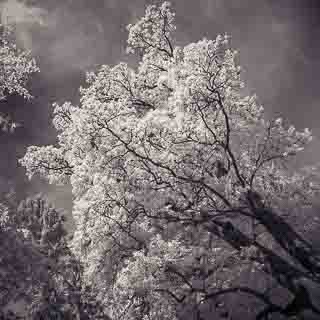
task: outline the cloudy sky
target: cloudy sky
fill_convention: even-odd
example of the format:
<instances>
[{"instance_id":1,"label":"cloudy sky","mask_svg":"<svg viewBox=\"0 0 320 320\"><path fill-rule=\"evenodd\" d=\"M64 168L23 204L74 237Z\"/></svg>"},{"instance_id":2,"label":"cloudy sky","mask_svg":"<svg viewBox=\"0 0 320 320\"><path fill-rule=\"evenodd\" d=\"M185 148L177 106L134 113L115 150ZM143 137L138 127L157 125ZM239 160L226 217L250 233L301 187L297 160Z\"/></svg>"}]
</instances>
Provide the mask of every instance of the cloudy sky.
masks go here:
<instances>
[{"instance_id":1,"label":"cloudy sky","mask_svg":"<svg viewBox=\"0 0 320 320\"><path fill-rule=\"evenodd\" d=\"M125 44L127 33L125 26L142 16L146 4L156 2L141 0L8 0L0 2L1 22L13 22L17 24L17 36L20 46L32 51L42 72L31 80L30 86L35 97L31 103L26 103L18 98L9 98L7 102L0 105L1 111L10 113L22 126L11 136L0 135L1 154L0 167L0 182L11 180L17 190L32 193L41 191L48 192L51 199L61 206L69 210L71 203L70 192L64 188L50 187L37 180L27 182L22 168L17 169L17 158L23 155L27 146L55 143L55 132L50 124L51 120L51 104L55 101L61 102L67 100L77 103L79 86L83 83L85 71L94 69L101 64L115 64L121 61L130 61L125 54ZM176 35L177 43L182 45L199 40L204 37L213 38L219 33L227 33L232 36L233 47L240 51L240 60L250 92L257 94L268 115L282 116L289 119L297 128L309 127L320 140L320 128L318 124L320 101L320 4L318 0L172 0L171 2L176 13L177 30ZM312 163L320 161L320 143L316 140L299 162Z\"/></svg>"}]
</instances>

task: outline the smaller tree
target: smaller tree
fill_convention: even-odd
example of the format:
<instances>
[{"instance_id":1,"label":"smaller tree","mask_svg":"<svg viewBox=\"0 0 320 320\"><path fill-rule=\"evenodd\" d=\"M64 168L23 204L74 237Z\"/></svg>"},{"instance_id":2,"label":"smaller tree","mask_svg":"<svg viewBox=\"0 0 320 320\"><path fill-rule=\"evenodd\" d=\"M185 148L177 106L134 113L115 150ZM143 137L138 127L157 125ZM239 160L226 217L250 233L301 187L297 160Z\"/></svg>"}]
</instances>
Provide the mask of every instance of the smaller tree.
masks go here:
<instances>
[{"instance_id":1,"label":"smaller tree","mask_svg":"<svg viewBox=\"0 0 320 320\"><path fill-rule=\"evenodd\" d=\"M26 87L30 75L39 71L34 58L33 59L29 51L22 50L18 48L14 38L14 27L12 26L0 24L0 100L6 99L7 95L15 93L18 94L27 99L32 97Z\"/></svg>"},{"instance_id":2,"label":"smaller tree","mask_svg":"<svg viewBox=\"0 0 320 320\"><path fill-rule=\"evenodd\" d=\"M12 26L0 24L0 102L6 99L9 94L17 94L26 99L30 99L32 97L27 88L27 82L31 74L39 71L34 58L33 59L29 51L22 50L18 48L14 38L14 27ZM8 116L0 111L0 128L4 131L9 131L11 132L16 128L17 124Z\"/></svg>"},{"instance_id":3,"label":"smaller tree","mask_svg":"<svg viewBox=\"0 0 320 320\"><path fill-rule=\"evenodd\" d=\"M13 243L20 239L18 250L30 248L38 255L22 256L18 255L10 249L8 244L7 250L15 255L15 259L7 260L7 279L3 281L8 284L6 302L4 307L13 301L22 299L27 303L25 320L56 319L75 319L79 320L100 319L108 319L103 307L90 286L84 284L82 278L83 269L80 263L71 252L68 246L68 235L64 226L65 218L63 214L50 205L41 195L21 201L17 210L7 209L5 224ZM25 270L25 266L32 264L33 270L28 270L19 276L19 270ZM46 270L45 276L39 277L39 270ZM6 268L2 264L1 269Z\"/></svg>"},{"instance_id":4,"label":"smaller tree","mask_svg":"<svg viewBox=\"0 0 320 320\"><path fill-rule=\"evenodd\" d=\"M30 296L31 288L43 282L46 282L48 278L48 259L31 244L31 242L27 241L24 234L21 229L17 228L13 220L13 211L8 207L2 204L0 215L1 216L0 235L0 281L1 285L0 298L0 310L4 311L17 301L30 300Z\"/></svg>"}]
</instances>

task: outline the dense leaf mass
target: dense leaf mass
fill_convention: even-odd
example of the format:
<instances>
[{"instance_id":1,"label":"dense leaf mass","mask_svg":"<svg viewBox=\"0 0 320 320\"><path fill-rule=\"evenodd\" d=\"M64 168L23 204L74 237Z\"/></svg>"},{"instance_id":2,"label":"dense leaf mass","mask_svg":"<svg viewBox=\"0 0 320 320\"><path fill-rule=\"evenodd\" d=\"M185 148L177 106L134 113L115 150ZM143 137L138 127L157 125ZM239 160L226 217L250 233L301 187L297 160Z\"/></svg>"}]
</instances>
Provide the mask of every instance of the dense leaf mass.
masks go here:
<instances>
[{"instance_id":1,"label":"dense leaf mass","mask_svg":"<svg viewBox=\"0 0 320 320\"><path fill-rule=\"evenodd\" d=\"M14 40L14 30L13 26L0 24L0 101L5 100L8 95L13 94L17 94L27 99L32 97L27 89L27 82L31 74L39 71L35 61L31 56L30 52L19 49ZM2 114L0 111L0 130L13 132L17 125L8 115Z\"/></svg>"},{"instance_id":2,"label":"dense leaf mass","mask_svg":"<svg viewBox=\"0 0 320 320\"><path fill-rule=\"evenodd\" d=\"M317 167L308 168L292 174L285 165L313 139L309 129L299 132L280 118L267 121L256 97L245 95L245 85L241 78L241 69L236 62L237 52L231 48L228 35L219 35L213 40L204 39L182 47L174 46L174 15L168 1L159 6L148 6L144 17L133 25L129 25L128 53L138 54L141 59L135 70L123 62L113 67L104 65L95 73L88 73L86 87L81 89L81 101L79 107L67 102L61 105L54 104L54 124L59 133L57 145L41 147L31 146L21 161L29 177L40 173L52 183L71 183L74 197L73 214L77 227L72 242L72 251L83 262L85 280L98 290L112 319L146 319L159 320L186 319L186 313L192 319L200 319L213 314L228 317L232 311L232 295L245 295L247 305L255 307L257 314L249 315L262 319L275 312L290 316L287 307L274 303L271 298L280 288L289 298L298 296L302 285L297 283L303 278L318 283L320 278L320 264L317 252L288 223L291 214L298 212L302 214L319 192L319 180ZM241 305L237 299L237 312L241 314ZM317 312L314 305L303 307ZM221 298L227 307L223 311Z\"/></svg>"},{"instance_id":3,"label":"dense leaf mass","mask_svg":"<svg viewBox=\"0 0 320 320\"><path fill-rule=\"evenodd\" d=\"M14 36L13 34L14 30L12 26L4 25L0 25L0 99L5 99L7 94L17 93L25 98L32 98L26 87L30 74L39 71L34 59L31 56L30 52L18 49L14 41Z\"/></svg>"},{"instance_id":4,"label":"dense leaf mass","mask_svg":"<svg viewBox=\"0 0 320 320\"><path fill-rule=\"evenodd\" d=\"M1 241L0 252L1 259L0 266L1 297L0 306L4 314L0 313L5 319L14 319L35 320L48 319L52 320L73 319L79 319L94 320L99 319L108 320L105 309L90 286L83 281L83 269L79 261L70 250L64 223L66 218L42 197L38 196L33 198L29 198L21 202L17 208L13 206L8 210L0 232ZM14 308L15 303L19 304L20 313Z\"/></svg>"}]
</instances>

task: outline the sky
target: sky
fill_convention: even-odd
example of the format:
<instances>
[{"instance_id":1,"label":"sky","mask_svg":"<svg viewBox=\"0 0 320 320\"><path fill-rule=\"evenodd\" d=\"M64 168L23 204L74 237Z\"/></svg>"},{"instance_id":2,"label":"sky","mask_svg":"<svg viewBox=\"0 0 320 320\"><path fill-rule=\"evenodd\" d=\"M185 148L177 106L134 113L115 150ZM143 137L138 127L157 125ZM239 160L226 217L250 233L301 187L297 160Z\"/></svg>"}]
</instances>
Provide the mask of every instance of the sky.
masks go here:
<instances>
[{"instance_id":1,"label":"sky","mask_svg":"<svg viewBox=\"0 0 320 320\"><path fill-rule=\"evenodd\" d=\"M31 51L42 71L31 79L30 86L34 99L28 103L17 97L9 97L8 101L0 103L0 111L8 113L18 122L23 125L11 136L0 134L1 157L0 162L0 187L10 181L17 191L24 194L45 192L56 205L71 211L72 199L69 187L49 186L39 179L27 180L24 169L17 166L17 159L23 156L28 145L42 145L56 143L56 133L51 124L53 102L71 101L76 104L79 100L78 87L84 84L85 72L96 69L101 64L113 65L123 61L134 63L134 59L126 56L125 51L127 34L126 25L134 22L143 15L145 6L156 1L134 0L8 0L0 2L1 22L16 22L18 43L23 48ZM320 2L309 0L171 0L172 6L176 13L177 30L175 36L178 45L183 45L200 40L204 37L214 39L217 34L229 34L232 38L232 46L240 52L240 63L244 71L243 75L250 93L256 93L268 116L285 117L297 128L309 127L314 134L315 140L310 147L298 160L297 165L317 163L320 158L320 126L318 125L320 101L320 44Z\"/></svg>"}]
</instances>

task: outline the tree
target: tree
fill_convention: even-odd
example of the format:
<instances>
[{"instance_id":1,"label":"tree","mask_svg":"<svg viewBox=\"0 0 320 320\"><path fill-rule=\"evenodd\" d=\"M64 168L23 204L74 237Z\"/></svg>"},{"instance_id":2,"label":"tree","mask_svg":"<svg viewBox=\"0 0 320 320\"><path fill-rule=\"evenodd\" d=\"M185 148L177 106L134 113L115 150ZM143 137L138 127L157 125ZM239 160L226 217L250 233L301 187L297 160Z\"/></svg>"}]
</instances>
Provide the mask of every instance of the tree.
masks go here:
<instances>
[{"instance_id":1,"label":"tree","mask_svg":"<svg viewBox=\"0 0 320 320\"><path fill-rule=\"evenodd\" d=\"M26 87L29 77L34 73L39 71L35 61L31 56L30 52L19 49L15 43L14 34L14 27L9 25L4 25L0 24L0 102L6 99L8 95L17 94L27 99L32 97ZM16 127L17 123L13 122L11 117L0 112L0 126L3 131L8 131L12 132Z\"/></svg>"},{"instance_id":2,"label":"tree","mask_svg":"<svg viewBox=\"0 0 320 320\"><path fill-rule=\"evenodd\" d=\"M29 51L25 51L18 48L14 38L14 27L10 25L6 25L0 24L0 95L0 99L3 100L8 96L6 95L16 93L27 99L32 97L26 87L30 75L39 71L39 70L34 59Z\"/></svg>"},{"instance_id":3,"label":"tree","mask_svg":"<svg viewBox=\"0 0 320 320\"><path fill-rule=\"evenodd\" d=\"M21 299L27 304L24 319L29 320L52 319L77 319L81 320L98 319L108 320L102 305L96 297L94 292L90 286L84 284L82 278L82 266L70 250L68 244L67 233L64 227L65 217L40 196L23 200L17 209L9 212L6 222L6 229L11 228L10 236L16 242L19 237L21 242L17 251L7 250L15 257L10 261L2 258L1 269L5 269L6 264L11 271L6 273L6 278L1 281L7 287L6 294L2 308L17 300ZM31 250L35 254L22 256L18 255L22 249L26 252ZM33 270L27 269L30 264ZM9 255L3 254L3 258ZM40 278L41 270L43 274Z\"/></svg>"},{"instance_id":4,"label":"tree","mask_svg":"<svg viewBox=\"0 0 320 320\"><path fill-rule=\"evenodd\" d=\"M310 130L299 132L280 118L268 121L264 119L264 113L255 96L245 96L240 67L236 63L237 52L231 48L229 36L218 35L215 40L204 40L181 47L173 45L174 15L167 1L159 6L148 6L144 17L133 25L129 25L128 52L137 54L141 59L136 70L123 63L111 67L104 65L95 73L87 73L87 88L80 88L81 98L79 107L67 102L62 105L54 104L54 124L59 133L57 145L41 146L30 146L21 162L30 178L36 173L46 177L50 183L71 183L74 196L74 217L76 224L72 250L83 262L85 280L99 290L113 319L186 319L206 319L207 315L219 314L224 318L232 316L232 297L236 295L238 315L241 310L239 301L245 296L246 310L249 304L256 306L249 318L265 319L274 312L287 316L303 280L320 283L320 261L317 251L288 223L290 216L312 206L312 201L319 193L319 172L316 166L302 169L293 174L287 167L291 158L301 151L312 139ZM273 302L278 291L289 301L287 305ZM221 313L222 303L226 309Z\"/></svg>"},{"instance_id":5,"label":"tree","mask_svg":"<svg viewBox=\"0 0 320 320\"><path fill-rule=\"evenodd\" d=\"M1 239L0 254L1 259L0 264L1 276L0 280L1 286L1 294L0 309L3 311L10 310L10 306L14 304L18 301L23 301L30 302L32 289L48 281L49 275L48 270L49 262L48 258L31 243L28 239L28 229L24 228L17 218L17 214L12 202L5 206L6 202L2 201L1 224L0 235Z\"/></svg>"}]
</instances>

